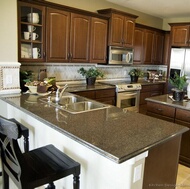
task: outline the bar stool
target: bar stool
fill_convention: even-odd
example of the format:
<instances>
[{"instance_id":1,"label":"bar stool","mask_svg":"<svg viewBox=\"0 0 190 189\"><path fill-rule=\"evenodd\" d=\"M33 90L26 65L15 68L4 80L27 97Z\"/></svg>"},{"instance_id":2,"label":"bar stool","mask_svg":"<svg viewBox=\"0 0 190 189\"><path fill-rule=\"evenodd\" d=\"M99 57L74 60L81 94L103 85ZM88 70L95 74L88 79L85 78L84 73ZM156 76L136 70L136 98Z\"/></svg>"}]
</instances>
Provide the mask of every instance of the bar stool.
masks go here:
<instances>
[{"instance_id":1,"label":"bar stool","mask_svg":"<svg viewBox=\"0 0 190 189\"><path fill-rule=\"evenodd\" d=\"M49 145L42 147L23 153L21 151L17 141L21 136L21 124L13 119L9 120L4 118L0 116L0 136L1 158L2 164L3 182L4 184L3 189L9 189L9 176L12 180L19 189L32 189L49 183L47 189L55 189L55 186L53 182L57 180L73 174L73 189L79 189L80 181L79 182L80 168L80 164L72 159L68 156L56 148L52 145Z\"/></svg>"}]
</instances>

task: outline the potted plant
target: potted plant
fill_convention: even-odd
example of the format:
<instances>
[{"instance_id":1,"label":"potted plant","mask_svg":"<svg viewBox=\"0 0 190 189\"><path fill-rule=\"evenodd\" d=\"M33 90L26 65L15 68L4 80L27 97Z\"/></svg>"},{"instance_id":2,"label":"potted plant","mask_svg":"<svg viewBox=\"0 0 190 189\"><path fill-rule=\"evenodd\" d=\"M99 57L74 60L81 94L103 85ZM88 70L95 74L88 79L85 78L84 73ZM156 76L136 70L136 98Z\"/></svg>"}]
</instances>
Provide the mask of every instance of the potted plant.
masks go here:
<instances>
[{"instance_id":1,"label":"potted plant","mask_svg":"<svg viewBox=\"0 0 190 189\"><path fill-rule=\"evenodd\" d=\"M97 77L102 77L104 76L103 72L95 68L84 69L83 67L79 69L78 72L79 73L86 78L86 81L87 85L94 85Z\"/></svg>"},{"instance_id":2,"label":"potted plant","mask_svg":"<svg viewBox=\"0 0 190 189\"><path fill-rule=\"evenodd\" d=\"M174 78L170 79L169 80L170 84L175 88L172 89L173 93L173 99L177 101L179 101L183 100L184 96L184 89L187 85L187 81L186 83L187 80L186 75L180 77L175 71Z\"/></svg>"},{"instance_id":3,"label":"potted plant","mask_svg":"<svg viewBox=\"0 0 190 189\"><path fill-rule=\"evenodd\" d=\"M136 83L138 80L138 78L144 76L144 73L141 69L135 68L131 70L130 70L128 74L129 74L131 78L131 82L134 83Z\"/></svg>"}]
</instances>

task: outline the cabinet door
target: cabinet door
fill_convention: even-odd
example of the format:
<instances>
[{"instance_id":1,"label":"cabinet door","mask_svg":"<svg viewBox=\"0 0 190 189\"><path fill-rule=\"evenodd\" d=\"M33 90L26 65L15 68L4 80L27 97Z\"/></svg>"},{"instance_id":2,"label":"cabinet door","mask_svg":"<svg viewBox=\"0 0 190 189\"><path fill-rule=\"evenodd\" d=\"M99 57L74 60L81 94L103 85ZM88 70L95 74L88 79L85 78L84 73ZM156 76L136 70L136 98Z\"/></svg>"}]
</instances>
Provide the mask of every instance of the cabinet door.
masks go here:
<instances>
[{"instance_id":1,"label":"cabinet door","mask_svg":"<svg viewBox=\"0 0 190 189\"><path fill-rule=\"evenodd\" d=\"M189 46L189 26L172 26L171 29L171 45L174 46Z\"/></svg>"},{"instance_id":2,"label":"cabinet door","mask_svg":"<svg viewBox=\"0 0 190 189\"><path fill-rule=\"evenodd\" d=\"M136 22L127 17L125 17L124 20L124 24L123 39L123 46L131 47L133 46L134 38L135 23Z\"/></svg>"},{"instance_id":3,"label":"cabinet door","mask_svg":"<svg viewBox=\"0 0 190 189\"><path fill-rule=\"evenodd\" d=\"M159 65L163 64L163 53L164 39L164 35L163 33L155 32L154 35L153 50L153 63Z\"/></svg>"},{"instance_id":4,"label":"cabinet door","mask_svg":"<svg viewBox=\"0 0 190 189\"><path fill-rule=\"evenodd\" d=\"M72 13L71 14L71 27L70 50L70 56L71 62L89 62L89 50L90 32L90 17L78 14Z\"/></svg>"},{"instance_id":5,"label":"cabinet door","mask_svg":"<svg viewBox=\"0 0 190 189\"><path fill-rule=\"evenodd\" d=\"M144 48L143 50L144 36L144 30L140 28L135 28L134 39L134 64L142 64L143 62L143 56Z\"/></svg>"},{"instance_id":6,"label":"cabinet door","mask_svg":"<svg viewBox=\"0 0 190 189\"><path fill-rule=\"evenodd\" d=\"M91 33L90 54L90 62L101 63L106 63L107 57L107 43L108 25L108 21L106 20L92 17L91 22Z\"/></svg>"},{"instance_id":7,"label":"cabinet door","mask_svg":"<svg viewBox=\"0 0 190 189\"><path fill-rule=\"evenodd\" d=\"M170 34L168 31L166 34L165 32L164 40L164 44L163 59L163 63L164 65L168 65L169 67L170 60L169 62L170 56Z\"/></svg>"},{"instance_id":8,"label":"cabinet door","mask_svg":"<svg viewBox=\"0 0 190 189\"><path fill-rule=\"evenodd\" d=\"M49 8L47 8L47 21L46 19L47 27L47 61L51 62L55 61L57 62L61 61L62 62L68 62L69 49L70 29L70 13L65 11Z\"/></svg>"},{"instance_id":9,"label":"cabinet door","mask_svg":"<svg viewBox=\"0 0 190 189\"><path fill-rule=\"evenodd\" d=\"M43 6L34 5L29 3L22 2L18 2L18 58L19 62L41 62L45 61L45 7Z\"/></svg>"},{"instance_id":10,"label":"cabinet door","mask_svg":"<svg viewBox=\"0 0 190 189\"><path fill-rule=\"evenodd\" d=\"M124 20L124 16L116 14L112 14L111 23L111 25L109 33L109 45L111 45L122 46L123 42L123 32Z\"/></svg>"},{"instance_id":11,"label":"cabinet door","mask_svg":"<svg viewBox=\"0 0 190 189\"><path fill-rule=\"evenodd\" d=\"M149 30L145 30L144 39L144 64L152 64L152 60L153 48L154 32L154 31Z\"/></svg>"}]
</instances>

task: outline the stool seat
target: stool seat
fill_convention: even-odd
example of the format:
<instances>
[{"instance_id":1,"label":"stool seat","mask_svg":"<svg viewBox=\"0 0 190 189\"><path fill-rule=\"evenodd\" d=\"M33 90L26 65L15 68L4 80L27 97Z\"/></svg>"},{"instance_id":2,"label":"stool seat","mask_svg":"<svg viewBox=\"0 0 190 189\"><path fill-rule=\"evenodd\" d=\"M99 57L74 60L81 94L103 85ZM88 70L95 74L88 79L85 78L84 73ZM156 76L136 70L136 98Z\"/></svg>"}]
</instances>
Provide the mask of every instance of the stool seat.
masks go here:
<instances>
[{"instance_id":1,"label":"stool seat","mask_svg":"<svg viewBox=\"0 0 190 189\"><path fill-rule=\"evenodd\" d=\"M73 173L74 173L79 176L80 172L80 164L76 162L68 156L67 155L63 153L52 145L49 145L42 147L23 154L27 164L28 170L30 172L30 176L27 181L27 187L29 184L30 188L34 188L38 186L42 185L45 183L50 183L54 181L67 176Z\"/></svg>"},{"instance_id":2,"label":"stool seat","mask_svg":"<svg viewBox=\"0 0 190 189\"><path fill-rule=\"evenodd\" d=\"M80 184L79 180L80 170L80 164L72 159L64 153L59 150L54 146L52 144L45 146L23 153L21 151L17 141L21 136L21 124L13 119L9 120L4 118L0 116L0 136L1 158L2 163L3 183L3 189L9 189L9 176L12 180L19 189L32 189L40 186L49 183L47 189L55 189L53 182L57 180L73 174L73 189L79 189Z\"/></svg>"}]
</instances>

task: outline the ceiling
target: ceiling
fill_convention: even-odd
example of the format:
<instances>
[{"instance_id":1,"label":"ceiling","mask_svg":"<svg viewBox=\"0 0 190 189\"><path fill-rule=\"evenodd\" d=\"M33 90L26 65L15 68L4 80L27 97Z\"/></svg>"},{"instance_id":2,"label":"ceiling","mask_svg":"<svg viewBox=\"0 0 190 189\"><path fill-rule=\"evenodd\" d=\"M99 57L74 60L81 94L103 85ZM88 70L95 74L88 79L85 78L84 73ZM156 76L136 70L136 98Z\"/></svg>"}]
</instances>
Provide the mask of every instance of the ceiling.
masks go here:
<instances>
[{"instance_id":1,"label":"ceiling","mask_svg":"<svg viewBox=\"0 0 190 189\"><path fill-rule=\"evenodd\" d=\"M128 8L136 10L147 14L161 18L172 18L189 17L190 19L190 0L106 0L108 1L119 5L124 6Z\"/></svg>"}]
</instances>

